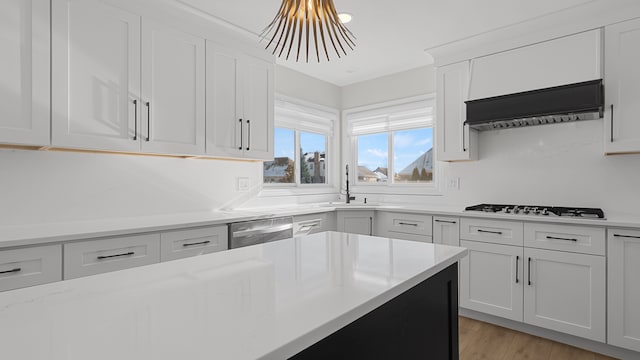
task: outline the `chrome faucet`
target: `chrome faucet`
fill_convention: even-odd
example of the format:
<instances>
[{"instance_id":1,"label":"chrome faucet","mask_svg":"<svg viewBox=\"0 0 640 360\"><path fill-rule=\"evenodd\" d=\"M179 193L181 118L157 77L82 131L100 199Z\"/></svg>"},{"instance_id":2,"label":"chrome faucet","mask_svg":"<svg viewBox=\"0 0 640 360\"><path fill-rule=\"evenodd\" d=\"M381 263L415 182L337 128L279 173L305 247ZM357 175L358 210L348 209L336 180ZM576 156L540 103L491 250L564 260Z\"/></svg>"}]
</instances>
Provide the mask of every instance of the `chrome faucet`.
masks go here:
<instances>
[{"instance_id":1,"label":"chrome faucet","mask_svg":"<svg viewBox=\"0 0 640 360\"><path fill-rule=\"evenodd\" d=\"M346 203L348 204L352 201L350 200L354 200L357 198L354 196L350 196L349 185L349 166L347 163L346 168Z\"/></svg>"}]
</instances>

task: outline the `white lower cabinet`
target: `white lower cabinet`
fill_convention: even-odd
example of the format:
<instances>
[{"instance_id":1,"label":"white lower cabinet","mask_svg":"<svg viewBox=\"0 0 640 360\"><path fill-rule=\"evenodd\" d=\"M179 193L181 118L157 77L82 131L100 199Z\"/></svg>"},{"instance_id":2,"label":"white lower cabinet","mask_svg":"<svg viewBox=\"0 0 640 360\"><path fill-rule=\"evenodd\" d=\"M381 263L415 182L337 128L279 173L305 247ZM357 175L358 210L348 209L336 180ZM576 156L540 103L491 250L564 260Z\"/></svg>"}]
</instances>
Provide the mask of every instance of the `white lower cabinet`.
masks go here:
<instances>
[{"instance_id":1,"label":"white lower cabinet","mask_svg":"<svg viewBox=\"0 0 640 360\"><path fill-rule=\"evenodd\" d=\"M433 243L455 246L460 246L460 229L459 225L460 219L456 217L451 217L433 216Z\"/></svg>"},{"instance_id":2,"label":"white lower cabinet","mask_svg":"<svg viewBox=\"0 0 640 360\"><path fill-rule=\"evenodd\" d=\"M640 351L640 231L624 229L609 229L608 230L608 344L636 351Z\"/></svg>"},{"instance_id":3,"label":"white lower cabinet","mask_svg":"<svg viewBox=\"0 0 640 360\"><path fill-rule=\"evenodd\" d=\"M143 235L127 236L94 240L64 244L64 279L70 279L147 265L160 262L160 233Z\"/></svg>"},{"instance_id":4,"label":"white lower cabinet","mask_svg":"<svg viewBox=\"0 0 640 360\"><path fill-rule=\"evenodd\" d=\"M582 227L540 223L527 223L508 221L491 221L476 219L461 219L460 246L468 248L469 256L461 260L460 287L460 306L466 308L597 341L606 342L606 259L604 255L604 227Z\"/></svg>"},{"instance_id":5,"label":"white lower cabinet","mask_svg":"<svg viewBox=\"0 0 640 360\"><path fill-rule=\"evenodd\" d=\"M601 256L525 248L524 253L526 260L526 284L524 288L524 321L530 324L605 343L606 324L605 319L606 303L605 258Z\"/></svg>"},{"instance_id":6,"label":"white lower cabinet","mask_svg":"<svg viewBox=\"0 0 640 360\"><path fill-rule=\"evenodd\" d=\"M228 249L228 232L226 224L218 226L213 226L202 228L179 230L164 232L160 234L161 248L161 261L163 262L200 255L226 250Z\"/></svg>"},{"instance_id":7,"label":"white lower cabinet","mask_svg":"<svg viewBox=\"0 0 640 360\"><path fill-rule=\"evenodd\" d=\"M0 291L5 291L53 282L62 280L62 245L51 245L49 246L43 246L0 251Z\"/></svg>"},{"instance_id":8,"label":"white lower cabinet","mask_svg":"<svg viewBox=\"0 0 640 360\"><path fill-rule=\"evenodd\" d=\"M460 306L466 308L518 321L523 321L523 247L483 243L462 240L459 245L468 249L468 256L462 259L460 263Z\"/></svg>"},{"instance_id":9,"label":"white lower cabinet","mask_svg":"<svg viewBox=\"0 0 640 360\"><path fill-rule=\"evenodd\" d=\"M338 210L337 215L337 231L356 234L369 235L373 235L374 217L374 211L370 210L363 211L359 210Z\"/></svg>"},{"instance_id":10,"label":"white lower cabinet","mask_svg":"<svg viewBox=\"0 0 640 360\"><path fill-rule=\"evenodd\" d=\"M388 211L378 211L376 215L375 231L375 235L380 236L398 239L425 242L433 242L432 237L432 216L423 214L409 213L403 213Z\"/></svg>"}]
</instances>

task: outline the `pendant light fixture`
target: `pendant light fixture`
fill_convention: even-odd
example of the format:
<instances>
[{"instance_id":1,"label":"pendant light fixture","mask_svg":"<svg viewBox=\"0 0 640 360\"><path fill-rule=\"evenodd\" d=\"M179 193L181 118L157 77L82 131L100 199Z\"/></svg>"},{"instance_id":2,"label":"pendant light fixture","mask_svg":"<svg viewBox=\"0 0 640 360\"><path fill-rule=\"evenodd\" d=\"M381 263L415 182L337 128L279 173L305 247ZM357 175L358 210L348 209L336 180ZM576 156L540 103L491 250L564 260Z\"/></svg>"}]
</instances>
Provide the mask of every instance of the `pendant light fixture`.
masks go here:
<instances>
[{"instance_id":1,"label":"pendant light fixture","mask_svg":"<svg viewBox=\"0 0 640 360\"><path fill-rule=\"evenodd\" d=\"M344 25L340 20L332 0L282 0L282 4L273 20L265 29L259 37L268 42L265 49L273 48L272 53L280 57L286 54L287 61L294 51L296 62L300 60L301 52L306 58L306 62L309 62L310 46L312 54L315 48L316 61L320 62L320 56L324 49L326 60L330 62L329 49L333 48L338 57L342 54L347 55L346 47L353 50L355 46L354 41L355 37Z\"/></svg>"}]
</instances>

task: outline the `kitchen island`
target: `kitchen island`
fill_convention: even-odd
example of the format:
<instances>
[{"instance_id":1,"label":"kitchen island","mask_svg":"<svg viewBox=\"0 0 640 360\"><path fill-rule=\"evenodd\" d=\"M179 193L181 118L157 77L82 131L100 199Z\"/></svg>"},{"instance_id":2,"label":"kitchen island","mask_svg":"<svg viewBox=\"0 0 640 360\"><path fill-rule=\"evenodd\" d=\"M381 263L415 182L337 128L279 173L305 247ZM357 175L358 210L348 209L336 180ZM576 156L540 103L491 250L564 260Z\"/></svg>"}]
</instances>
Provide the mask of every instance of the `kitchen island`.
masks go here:
<instances>
[{"instance_id":1,"label":"kitchen island","mask_svg":"<svg viewBox=\"0 0 640 360\"><path fill-rule=\"evenodd\" d=\"M457 261L467 254L464 249L439 245L333 232L327 232L175 261L0 293L0 347L4 358L15 360L130 359L252 359L373 358L418 356L436 358L457 358Z\"/></svg>"}]
</instances>

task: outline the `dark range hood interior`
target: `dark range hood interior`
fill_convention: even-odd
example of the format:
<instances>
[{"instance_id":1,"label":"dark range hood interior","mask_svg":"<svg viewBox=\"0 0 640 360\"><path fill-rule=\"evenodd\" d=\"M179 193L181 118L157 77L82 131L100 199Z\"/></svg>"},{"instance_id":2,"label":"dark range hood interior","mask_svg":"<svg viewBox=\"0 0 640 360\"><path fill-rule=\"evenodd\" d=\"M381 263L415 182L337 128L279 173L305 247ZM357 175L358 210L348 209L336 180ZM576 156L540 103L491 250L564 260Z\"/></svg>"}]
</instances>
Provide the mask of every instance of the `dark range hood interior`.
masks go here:
<instances>
[{"instance_id":1,"label":"dark range hood interior","mask_svg":"<svg viewBox=\"0 0 640 360\"><path fill-rule=\"evenodd\" d=\"M602 79L591 81L560 86L464 102L467 106L467 119L464 123L477 130L489 130L567 122L572 121L597 119L603 117L604 93Z\"/></svg>"}]
</instances>

